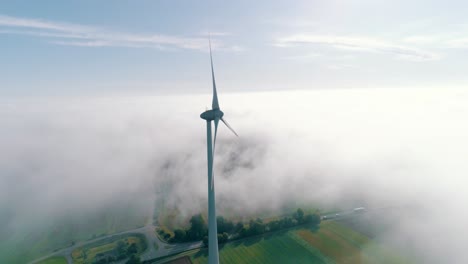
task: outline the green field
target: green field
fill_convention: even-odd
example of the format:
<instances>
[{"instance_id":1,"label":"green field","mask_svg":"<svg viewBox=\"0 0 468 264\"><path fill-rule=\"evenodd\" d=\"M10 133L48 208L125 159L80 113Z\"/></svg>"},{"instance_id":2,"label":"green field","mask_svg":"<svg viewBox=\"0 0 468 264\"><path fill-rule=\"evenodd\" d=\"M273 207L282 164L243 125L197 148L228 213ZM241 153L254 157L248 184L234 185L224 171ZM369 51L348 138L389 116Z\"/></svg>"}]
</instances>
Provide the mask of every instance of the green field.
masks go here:
<instances>
[{"instance_id":1,"label":"green field","mask_svg":"<svg viewBox=\"0 0 468 264\"><path fill-rule=\"evenodd\" d=\"M295 231L295 234L310 245L338 263L408 263L408 261L377 244L369 238L357 232L334 221L322 223L320 230L314 233L304 229Z\"/></svg>"},{"instance_id":2,"label":"green field","mask_svg":"<svg viewBox=\"0 0 468 264\"><path fill-rule=\"evenodd\" d=\"M39 264L67 264L67 262L65 258L63 257L51 257L49 258L44 260L38 263Z\"/></svg>"},{"instance_id":3,"label":"green field","mask_svg":"<svg viewBox=\"0 0 468 264\"><path fill-rule=\"evenodd\" d=\"M355 231L334 221L321 223L319 231L304 227L292 229L287 231L270 234L260 237L251 238L232 242L226 244L220 248L220 263L320 263L389 263L409 263L408 261L390 251L378 245L367 237ZM207 263L207 249L202 249L190 255L192 262L196 264L202 264Z\"/></svg>"},{"instance_id":4,"label":"green field","mask_svg":"<svg viewBox=\"0 0 468 264\"><path fill-rule=\"evenodd\" d=\"M92 263L97 255L101 253L108 253L114 250L119 242L123 242L127 245L134 243L137 245L137 255L142 253L146 249L147 245L146 241L142 235L131 234L126 236L124 235L115 237L111 239L107 239L103 241L96 242L76 249L72 252L73 263L81 264L85 264Z\"/></svg>"},{"instance_id":5,"label":"green field","mask_svg":"<svg viewBox=\"0 0 468 264\"><path fill-rule=\"evenodd\" d=\"M98 212L88 213L72 212L69 216L55 219L51 222L43 223L38 222L30 226L24 226L20 229L12 231L8 230L4 231L0 240L0 263L26 263L35 259L51 253L59 249L66 248L79 241L83 241L97 237L143 226L148 216L140 214L143 209L135 207L130 204L119 205L119 207L103 209ZM2 233L1 226L0 233Z\"/></svg>"},{"instance_id":6,"label":"green field","mask_svg":"<svg viewBox=\"0 0 468 264\"><path fill-rule=\"evenodd\" d=\"M220 263L327 263L326 258L317 251L313 252L297 242L291 235L290 233L285 233L263 237L265 238L252 238L236 242L229 243L220 249ZM194 264L203 263L207 263L207 250L203 249L191 256L191 259Z\"/></svg>"}]
</instances>

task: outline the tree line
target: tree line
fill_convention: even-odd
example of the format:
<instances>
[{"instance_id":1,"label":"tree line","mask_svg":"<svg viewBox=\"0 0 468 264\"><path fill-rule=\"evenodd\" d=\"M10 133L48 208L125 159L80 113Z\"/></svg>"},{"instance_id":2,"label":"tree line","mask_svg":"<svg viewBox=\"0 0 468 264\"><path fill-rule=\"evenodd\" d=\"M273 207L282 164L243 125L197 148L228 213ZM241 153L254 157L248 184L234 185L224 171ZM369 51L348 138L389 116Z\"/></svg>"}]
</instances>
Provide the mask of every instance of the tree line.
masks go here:
<instances>
[{"instance_id":1,"label":"tree line","mask_svg":"<svg viewBox=\"0 0 468 264\"><path fill-rule=\"evenodd\" d=\"M98 253L94 259L93 264L102 264L114 262L118 261L122 261L127 258L126 264L136 264L141 263L139 257L137 256L138 250L136 243L126 243L122 241L118 241L116 248L112 251L107 253Z\"/></svg>"},{"instance_id":2,"label":"tree line","mask_svg":"<svg viewBox=\"0 0 468 264\"><path fill-rule=\"evenodd\" d=\"M305 214L301 208L299 208L290 216L286 216L282 218L264 223L261 218L252 219L246 224L240 221L235 224L233 221L226 219L222 216L218 216L217 219L218 243L221 244L233 239L236 239L263 234L264 233L293 227L298 225L307 224L318 226L321 220L319 213ZM197 241L203 240L204 244L208 246L208 229L207 224L201 214L193 215L189 222L191 226L187 229L178 229L174 230L174 237L162 230L157 232L170 243L177 243Z\"/></svg>"}]
</instances>

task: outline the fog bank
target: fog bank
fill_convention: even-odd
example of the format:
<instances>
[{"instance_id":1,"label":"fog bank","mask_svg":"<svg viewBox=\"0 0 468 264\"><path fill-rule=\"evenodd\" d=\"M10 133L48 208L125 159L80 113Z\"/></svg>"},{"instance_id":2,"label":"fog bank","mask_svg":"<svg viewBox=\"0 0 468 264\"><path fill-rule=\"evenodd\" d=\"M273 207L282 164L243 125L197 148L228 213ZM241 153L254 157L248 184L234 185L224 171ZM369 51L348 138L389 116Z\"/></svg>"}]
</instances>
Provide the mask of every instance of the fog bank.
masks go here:
<instances>
[{"instance_id":1,"label":"fog bank","mask_svg":"<svg viewBox=\"0 0 468 264\"><path fill-rule=\"evenodd\" d=\"M409 243L417 256L427 263L468 263L464 248L468 240L468 211L465 204L468 199L467 173L468 141L468 91L453 89L358 89L354 90L320 90L314 91L229 94L220 94L220 104L227 120L241 137L235 137L220 123L215 160L215 179L219 214L240 215L267 209L274 210L291 203L348 208L364 205L370 208L389 206L413 206L419 210L400 215L397 223L379 240ZM163 199L168 206L176 206L186 216L206 209L207 194L205 124L198 116L211 101L209 95L175 97L55 98L1 99L0 105L0 234L10 235L38 222L46 222L75 211L90 212L126 201L144 214L154 201Z\"/></svg>"}]
</instances>

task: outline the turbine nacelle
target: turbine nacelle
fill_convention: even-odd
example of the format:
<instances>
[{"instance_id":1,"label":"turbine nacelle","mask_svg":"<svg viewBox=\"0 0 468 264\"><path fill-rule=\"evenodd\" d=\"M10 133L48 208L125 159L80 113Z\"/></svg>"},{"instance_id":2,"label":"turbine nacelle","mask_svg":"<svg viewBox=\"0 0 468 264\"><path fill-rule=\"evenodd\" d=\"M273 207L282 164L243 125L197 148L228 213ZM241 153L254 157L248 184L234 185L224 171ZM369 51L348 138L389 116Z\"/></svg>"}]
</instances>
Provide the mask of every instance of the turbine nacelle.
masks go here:
<instances>
[{"instance_id":1,"label":"turbine nacelle","mask_svg":"<svg viewBox=\"0 0 468 264\"><path fill-rule=\"evenodd\" d=\"M222 119L222 118L224 114L220 109L211 109L213 110L208 110L202 113L200 116L203 119L209 121L215 120L217 118L218 120Z\"/></svg>"}]
</instances>

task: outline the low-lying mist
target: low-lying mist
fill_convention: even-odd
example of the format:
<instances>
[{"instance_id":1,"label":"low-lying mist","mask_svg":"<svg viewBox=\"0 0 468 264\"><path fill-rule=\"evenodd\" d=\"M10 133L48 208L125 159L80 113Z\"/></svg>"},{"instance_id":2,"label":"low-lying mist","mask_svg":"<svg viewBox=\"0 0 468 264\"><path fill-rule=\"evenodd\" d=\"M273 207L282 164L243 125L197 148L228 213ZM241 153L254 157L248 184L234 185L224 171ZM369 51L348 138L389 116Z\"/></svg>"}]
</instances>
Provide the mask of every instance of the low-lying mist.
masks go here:
<instances>
[{"instance_id":1,"label":"low-lying mist","mask_svg":"<svg viewBox=\"0 0 468 264\"><path fill-rule=\"evenodd\" d=\"M388 206L414 208L393 216L394 224L377 239L393 245L410 245L411 253L424 263L468 263L464 250L468 240L467 180L468 168L468 92L454 89L357 89L231 94L220 94L220 104L227 120L240 136L236 137L220 122L215 158L215 174L218 213L233 216L247 215L257 211L276 210L290 204L307 204L322 208L351 208L364 205L370 209ZM151 217L155 201L163 200L167 206L177 207L181 214L188 215L206 210L207 197L206 156L206 127L199 115L212 100L209 96L187 96L177 97L53 98L2 99L0 104L0 233L4 238L1 247L26 230L37 230L66 217L95 212L123 204L145 217Z\"/></svg>"}]
</instances>

